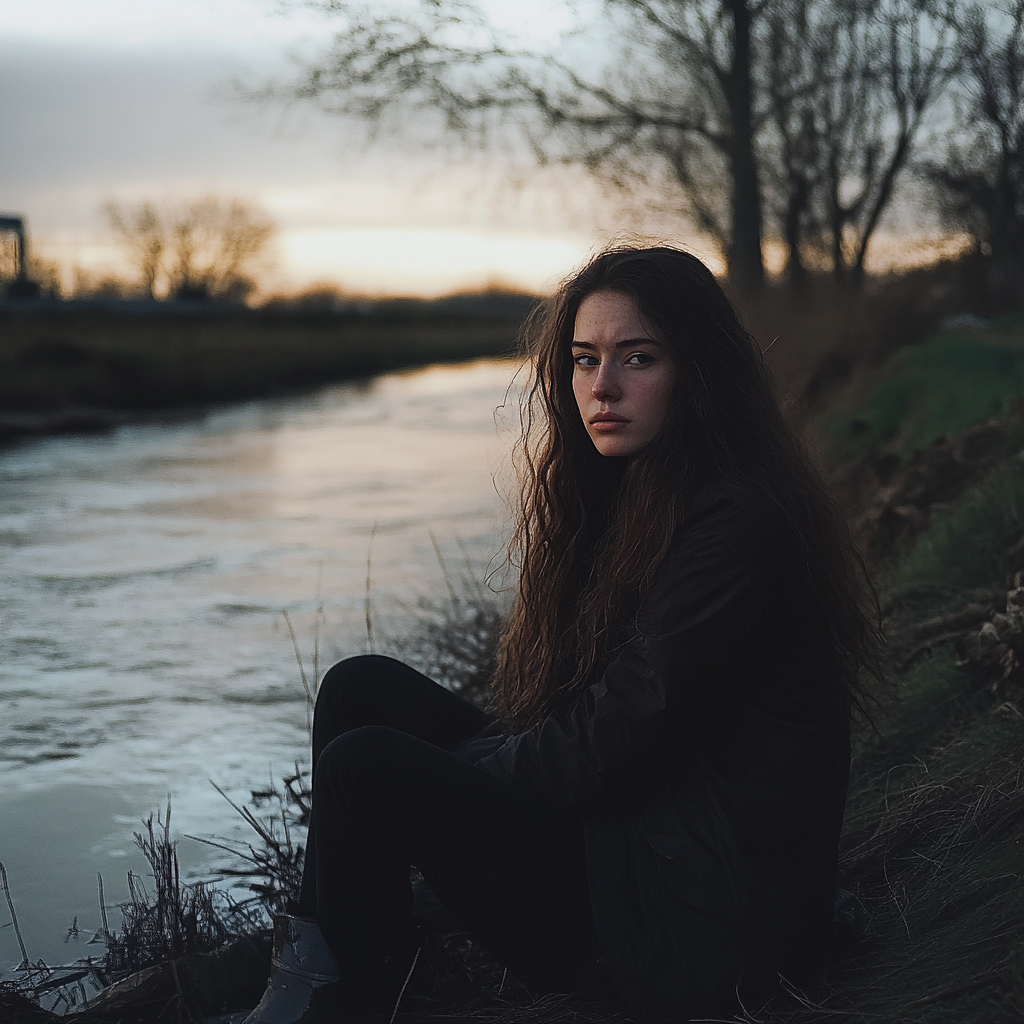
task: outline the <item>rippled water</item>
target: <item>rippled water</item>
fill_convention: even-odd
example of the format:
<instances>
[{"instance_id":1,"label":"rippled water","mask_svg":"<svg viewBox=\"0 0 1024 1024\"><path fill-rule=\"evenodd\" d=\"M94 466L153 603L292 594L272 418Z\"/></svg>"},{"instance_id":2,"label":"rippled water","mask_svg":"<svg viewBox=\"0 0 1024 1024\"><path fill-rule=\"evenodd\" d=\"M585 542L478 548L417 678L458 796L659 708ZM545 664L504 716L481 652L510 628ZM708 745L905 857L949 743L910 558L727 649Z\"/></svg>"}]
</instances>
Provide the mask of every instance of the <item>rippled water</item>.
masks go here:
<instances>
[{"instance_id":1,"label":"rippled water","mask_svg":"<svg viewBox=\"0 0 1024 1024\"><path fill-rule=\"evenodd\" d=\"M322 605L321 664L366 649L365 598L368 553L371 558L372 608L376 635L406 631L416 598L444 589L429 532L452 559L461 559L460 542L480 574L498 548L503 506L496 487L511 439L502 423L516 421L515 408L503 408L514 365L500 361L385 376L367 384L330 387L312 397L251 403L183 422L131 426L100 436L33 440L0 452L0 859L6 861L25 930L54 959L53 936L80 910L86 920L96 869L122 874L120 860L130 860L132 825L172 793L176 831L227 835L238 827L208 781L211 777L238 797L306 755L305 707L294 654L281 611L289 610L310 671L315 616ZM18 959L10 930L0 927L0 966ZM204 855L198 847L188 855L199 864Z\"/></svg>"}]
</instances>

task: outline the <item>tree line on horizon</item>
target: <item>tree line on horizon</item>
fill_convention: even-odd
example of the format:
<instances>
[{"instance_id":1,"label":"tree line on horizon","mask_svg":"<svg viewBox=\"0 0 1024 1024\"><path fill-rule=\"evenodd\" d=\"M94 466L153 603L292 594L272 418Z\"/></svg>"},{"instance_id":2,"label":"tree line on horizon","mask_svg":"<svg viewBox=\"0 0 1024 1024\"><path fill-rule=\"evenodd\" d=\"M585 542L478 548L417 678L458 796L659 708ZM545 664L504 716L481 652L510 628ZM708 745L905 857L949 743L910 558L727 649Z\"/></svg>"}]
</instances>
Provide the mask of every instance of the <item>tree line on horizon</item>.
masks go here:
<instances>
[{"instance_id":1,"label":"tree line on horizon","mask_svg":"<svg viewBox=\"0 0 1024 1024\"><path fill-rule=\"evenodd\" d=\"M263 258L276 229L274 223L256 204L236 198L227 200L212 195L186 202L157 204L149 200L127 205L114 201L105 202L102 211L138 275L140 292L149 299L161 294L172 299L190 301L214 300L241 302L257 287L253 273Z\"/></svg>"},{"instance_id":2,"label":"tree line on horizon","mask_svg":"<svg viewBox=\"0 0 1024 1024\"><path fill-rule=\"evenodd\" d=\"M117 273L92 274L76 266L69 297L97 299L162 299L242 303L258 288L256 276L269 262L269 247L277 228L273 221L254 201L210 195L189 199L158 202L148 200L126 203L110 200L100 210L121 249L134 280L127 280ZM31 249L27 252L28 280L15 282L17 249L0 233L0 291L16 298L68 298L60 267Z\"/></svg>"}]
</instances>

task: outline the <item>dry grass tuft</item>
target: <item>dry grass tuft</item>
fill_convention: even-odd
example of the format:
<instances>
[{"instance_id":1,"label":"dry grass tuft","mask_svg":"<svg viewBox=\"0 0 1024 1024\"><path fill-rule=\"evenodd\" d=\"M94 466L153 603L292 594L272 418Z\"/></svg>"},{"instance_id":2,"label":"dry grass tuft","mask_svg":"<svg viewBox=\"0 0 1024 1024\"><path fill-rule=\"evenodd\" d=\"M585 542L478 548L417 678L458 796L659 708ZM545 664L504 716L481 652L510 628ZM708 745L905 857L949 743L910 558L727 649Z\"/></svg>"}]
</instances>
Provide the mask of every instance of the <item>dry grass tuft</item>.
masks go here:
<instances>
[{"instance_id":1,"label":"dry grass tuft","mask_svg":"<svg viewBox=\"0 0 1024 1024\"><path fill-rule=\"evenodd\" d=\"M154 890L151 896L140 877L130 871L128 877L130 899L121 908L123 923L121 930L107 935L106 969L115 974L127 973L165 960L216 949L232 935L211 885L202 882L182 884L175 843L170 837L171 804L169 799L164 814L151 815L144 823L145 831L134 833L135 841L150 865Z\"/></svg>"},{"instance_id":2,"label":"dry grass tuft","mask_svg":"<svg viewBox=\"0 0 1024 1024\"><path fill-rule=\"evenodd\" d=\"M441 683L478 706L485 706L500 634L503 626L506 602L503 595L492 591L480 578L468 553L460 542L461 563L454 569L442 553L436 537L431 533L431 539L446 586L447 598L442 600L423 598L419 601L417 629L411 636L393 641L393 647L398 655L429 677Z\"/></svg>"}]
</instances>

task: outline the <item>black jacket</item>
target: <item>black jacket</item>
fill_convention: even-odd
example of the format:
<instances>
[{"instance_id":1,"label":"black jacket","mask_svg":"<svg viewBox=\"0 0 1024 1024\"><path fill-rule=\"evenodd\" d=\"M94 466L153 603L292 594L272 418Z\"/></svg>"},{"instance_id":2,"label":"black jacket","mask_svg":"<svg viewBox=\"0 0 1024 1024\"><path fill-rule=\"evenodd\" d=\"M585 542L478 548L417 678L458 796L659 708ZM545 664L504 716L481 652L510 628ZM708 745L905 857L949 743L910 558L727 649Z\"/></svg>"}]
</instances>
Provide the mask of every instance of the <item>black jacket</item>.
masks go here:
<instances>
[{"instance_id":1,"label":"black jacket","mask_svg":"<svg viewBox=\"0 0 1024 1024\"><path fill-rule=\"evenodd\" d=\"M639 617L640 631L569 711L551 715L532 730L510 737L479 766L584 818L588 874L595 929L603 958L622 996L656 1017L682 1018L716 1011L732 1000L738 986L780 973L796 980L820 968L830 948L837 851L849 771L849 728L838 659L827 637L822 612L809 592L794 545L771 501L751 485L719 477L702 487L688 505L684 522Z\"/></svg>"}]
</instances>

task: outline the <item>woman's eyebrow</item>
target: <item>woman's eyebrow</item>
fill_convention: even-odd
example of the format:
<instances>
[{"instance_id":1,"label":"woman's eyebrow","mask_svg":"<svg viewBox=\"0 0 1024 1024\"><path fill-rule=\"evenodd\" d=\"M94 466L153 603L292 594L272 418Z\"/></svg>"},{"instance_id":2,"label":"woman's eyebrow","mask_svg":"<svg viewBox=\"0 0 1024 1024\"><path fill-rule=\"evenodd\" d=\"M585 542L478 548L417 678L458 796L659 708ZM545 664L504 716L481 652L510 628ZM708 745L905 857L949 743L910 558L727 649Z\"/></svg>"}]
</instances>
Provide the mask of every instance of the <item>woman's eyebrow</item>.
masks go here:
<instances>
[{"instance_id":1,"label":"woman's eyebrow","mask_svg":"<svg viewBox=\"0 0 1024 1024\"><path fill-rule=\"evenodd\" d=\"M652 345L661 348L661 344L657 339L647 336L630 339L625 339L615 343L615 348L623 348L639 344ZM571 347L586 348L591 349L595 347L594 343L585 341L579 341L574 338L571 343Z\"/></svg>"},{"instance_id":2,"label":"woman's eyebrow","mask_svg":"<svg viewBox=\"0 0 1024 1024\"><path fill-rule=\"evenodd\" d=\"M652 345L660 348L660 343L656 338L646 336L630 339L626 339L616 343L616 347L620 348L639 344Z\"/></svg>"}]
</instances>

